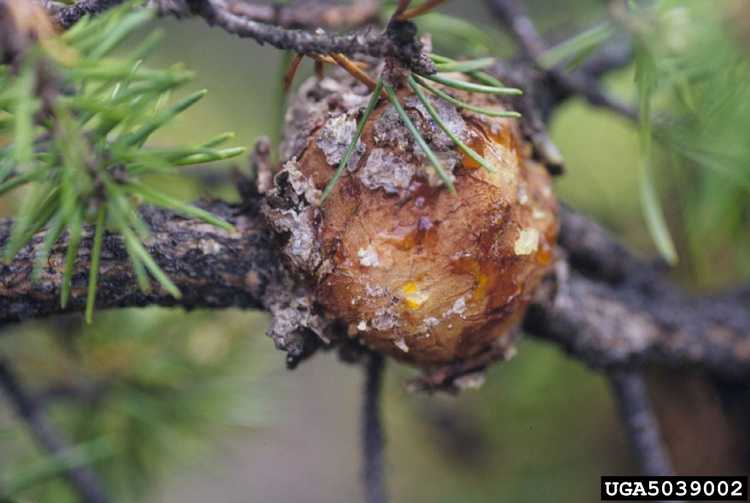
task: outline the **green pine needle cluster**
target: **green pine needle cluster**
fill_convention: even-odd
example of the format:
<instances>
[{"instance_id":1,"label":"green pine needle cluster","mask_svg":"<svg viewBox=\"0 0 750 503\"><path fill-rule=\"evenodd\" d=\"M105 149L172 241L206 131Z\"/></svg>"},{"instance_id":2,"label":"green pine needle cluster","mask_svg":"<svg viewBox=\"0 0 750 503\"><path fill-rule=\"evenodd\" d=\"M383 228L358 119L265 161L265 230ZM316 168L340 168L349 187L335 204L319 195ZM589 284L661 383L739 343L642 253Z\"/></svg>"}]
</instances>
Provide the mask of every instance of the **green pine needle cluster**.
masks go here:
<instances>
[{"instance_id":1,"label":"green pine needle cluster","mask_svg":"<svg viewBox=\"0 0 750 503\"><path fill-rule=\"evenodd\" d=\"M750 239L741 239L748 234L745 224L750 205L747 195L750 190L750 151L745 136L750 121L747 109L750 97L746 83L750 77L750 64L739 27L727 21L731 5L699 0L659 0L652 2L639 2L630 0L626 9L613 19L599 24L548 50L542 58L544 67L573 68L605 42L624 33L634 40L635 60L634 91L638 98L639 127L641 156L638 172L644 220L655 244L664 259L673 264L678 261L673 235L667 224L669 214L674 227L681 227L682 240L689 250L691 259L697 266L713 255L709 250L714 243L717 247L713 252L736 246L750 251ZM657 180L666 177L657 171L657 164L667 165L675 187L668 209L664 210ZM706 276L708 263L696 268L696 273ZM746 260L741 266L750 271L750 262Z\"/></svg>"},{"instance_id":2,"label":"green pine needle cluster","mask_svg":"<svg viewBox=\"0 0 750 503\"><path fill-rule=\"evenodd\" d=\"M219 432L247 434L259 420L266 394L261 390L246 392L264 371L258 338L247 336L249 331L263 331L263 319L253 313L235 311L218 313L198 310L187 313L153 308L138 311L118 310L101 314L93 325L52 323L41 330L18 326L10 338L0 341L0 352L14 363L19 372L27 370L40 397L45 396L45 412L54 425L66 433L70 447L57 455L39 452L21 423L0 431L0 441L5 459L14 460L0 467L0 500L25 501L80 502L64 478L65 469L86 466L95 471L104 483L112 501L144 501L149 499L148 491L171 474L216 453L210 442ZM62 335L71 337L69 345L59 343ZM54 394L67 389L68 393Z\"/></svg>"},{"instance_id":3,"label":"green pine needle cluster","mask_svg":"<svg viewBox=\"0 0 750 503\"><path fill-rule=\"evenodd\" d=\"M148 69L142 61L156 46L161 35L157 32L151 33L139 46L124 56L111 55L128 36L151 20L153 12L126 5L96 18L85 18L59 37L31 47L24 55L20 67L0 66L0 138L9 137L12 142L0 150L0 196L22 186L28 186L3 253L4 260L9 261L40 231L46 231L35 262L34 279L41 277L53 246L67 235L67 247L60 301L64 308L69 301L72 277L81 241L93 226L93 239L87 296L86 319L91 321L96 293L97 277L105 231L120 235L123 239L141 289L148 292L152 278L176 298L180 296L179 290L159 267L143 245L150 231L138 213L138 204L145 203L169 209L226 229L232 229L229 224L207 212L168 196L143 182L144 175L178 174L181 166L227 159L242 154L243 148L221 148L233 135L223 134L202 144L172 148L149 148L145 145L151 135L202 98L206 91L199 91L167 106L171 94L191 80L192 74L178 66L164 70Z\"/></svg>"},{"instance_id":4,"label":"green pine needle cluster","mask_svg":"<svg viewBox=\"0 0 750 503\"><path fill-rule=\"evenodd\" d=\"M638 31L637 68L647 68L650 73L647 90L653 111L650 128L655 144L653 159L664 159L663 165L672 169L674 201L670 206L681 239L689 252L694 272L703 277L715 277L715 258L732 250L739 270L750 271L750 236L747 225L750 206L750 145L747 141L747 132L750 127L750 61L747 48L747 33L741 33L741 23L731 24L728 18L730 11L718 8L713 2L662 0L648 9L635 10L645 21L647 28Z\"/></svg>"}]
</instances>

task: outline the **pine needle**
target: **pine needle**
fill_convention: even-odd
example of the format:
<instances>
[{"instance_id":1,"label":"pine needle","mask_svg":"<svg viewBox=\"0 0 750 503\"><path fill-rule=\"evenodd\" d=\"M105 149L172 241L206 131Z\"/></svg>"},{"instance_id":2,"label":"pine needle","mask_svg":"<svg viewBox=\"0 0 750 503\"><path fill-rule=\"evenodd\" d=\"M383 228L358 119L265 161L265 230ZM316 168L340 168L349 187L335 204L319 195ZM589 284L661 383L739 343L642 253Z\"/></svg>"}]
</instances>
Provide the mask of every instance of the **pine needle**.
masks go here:
<instances>
[{"instance_id":1,"label":"pine needle","mask_svg":"<svg viewBox=\"0 0 750 503\"><path fill-rule=\"evenodd\" d=\"M219 150L211 150L203 149L206 151L190 154L174 161L173 165L178 166L182 166L200 164L204 164L209 162L213 162L230 159L242 155L248 150L243 147L233 147Z\"/></svg>"},{"instance_id":2,"label":"pine needle","mask_svg":"<svg viewBox=\"0 0 750 503\"><path fill-rule=\"evenodd\" d=\"M80 213L76 212L73 216L67 227L68 231L68 246L66 254L61 290L61 295L60 300L62 309L67 306L70 296L74 266L81 240L83 223Z\"/></svg>"},{"instance_id":3,"label":"pine needle","mask_svg":"<svg viewBox=\"0 0 750 503\"><path fill-rule=\"evenodd\" d=\"M613 29L609 22L604 22L580 33L573 37L545 51L539 59L540 64L546 69L552 68L567 60L582 61L589 54L598 48L604 42L610 38L613 33ZM573 69L574 65L568 67Z\"/></svg>"},{"instance_id":4,"label":"pine needle","mask_svg":"<svg viewBox=\"0 0 750 503\"><path fill-rule=\"evenodd\" d=\"M500 111L479 107L462 101L452 96L440 89L434 86L418 75L413 75L414 79L423 87L440 98L460 108L465 109L480 114L492 117L511 118L517 118L522 117L520 113L513 111Z\"/></svg>"},{"instance_id":5,"label":"pine needle","mask_svg":"<svg viewBox=\"0 0 750 503\"><path fill-rule=\"evenodd\" d=\"M334 59L335 62L351 75L361 82L368 86L371 91L375 89L376 83L373 79L356 64L348 58L342 54L337 53L333 53L329 56Z\"/></svg>"},{"instance_id":6,"label":"pine needle","mask_svg":"<svg viewBox=\"0 0 750 503\"><path fill-rule=\"evenodd\" d=\"M225 132L199 145L199 148L212 148L217 147L231 140L235 139L236 134L232 132Z\"/></svg>"},{"instance_id":7,"label":"pine needle","mask_svg":"<svg viewBox=\"0 0 750 503\"><path fill-rule=\"evenodd\" d=\"M436 67L439 72L448 73L452 72L461 73L467 73L476 71L491 67L495 62L495 58L488 57L474 60L464 61L459 61L440 63L436 64Z\"/></svg>"},{"instance_id":8,"label":"pine needle","mask_svg":"<svg viewBox=\"0 0 750 503\"><path fill-rule=\"evenodd\" d=\"M294 78L303 59L303 55L286 52L282 61L282 68L286 67L283 78L282 86L282 90L284 94L288 93L290 91Z\"/></svg>"},{"instance_id":9,"label":"pine needle","mask_svg":"<svg viewBox=\"0 0 750 503\"><path fill-rule=\"evenodd\" d=\"M47 230L41 247L35 258L35 263L32 272L32 281L37 281L40 277L43 269L46 263L52 248L59 239L65 227L65 220L62 210L58 210L51 220L51 222Z\"/></svg>"},{"instance_id":10,"label":"pine needle","mask_svg":"<svg viewBox=\"0 0 750 503\"><path fill-rule=\"evenodd\" d=\"M148 271L167 292L175 298L181 298L181 293L177 287L157 264L139 240L133 238L134 236L130 238L133 251L135 255L143 264Z\"/></svg>"},{"instance_id":11,"label":"pine needle","mask_svg":"<svg viewBox=\"0 0 750 503\"><path fill-rule=\"evenodd\" d=\"M437 174L446 186L450 192L455 194L455 189L452 177L448 175L437 157L417 129L402 106L394 90L390 85L384 84L384 88L388 98L396 110L402 121L412 135L419 146L423 151L435 170Z\"/></svg>"},{"instance_id":12,"label":"pine needle","mask_svg":"<svg viewBox=\"0 0 750 503\"><path fill-rule=\"evenodd\" d=\"M523 93L520 89L507 87L499 87L463 81L445 77L438 74L426 75L424 77L446 86L465 91L472 92L496 95L522 95Z\"/></svg>"},{"instance_id":13,"label":"pine needle","mask_svg":"<svg viewBox=\"0 0 750 503\"><path fill-rule=\"evenodd\" d=\"M85 313L85 321L90 324L93 319L93 314L96 296L97 282L99 272L102 249L107 212L106 207L102 206L98 210L96 219L94 240L91 252L91 259L87 292L87 297Z\"/></svg>"},{"instance_id":14,"label":"pine needle","mask_svg":"<svg viewBox=\"0 0 750 503\"><path fill-rule=\"evenodd\" d=\"M196 103L206 95L207 91L205 89L194 93L179 101L172 107L159 114L143 126L137 131L126 136L120 141L127 146L142 146L150 135L165 124L178 115Z\"/></svg>"},{"instance_id":15,"label":"pine needle","mask_svg":"<svg viewBox=\"0 0 750 503\"><path fill-rule=\"evenodd\" d=\"M425 95L413 77L409 76L408 81L411 88L425 107L432 118L438 125L450 138L459 149L489 172L496 172L496 169L477 153L463 142L458 136L454 134L440 117L437 111L429 99Z\"/></svg>"},{"instance_id":16,"label":"pine needle","mask_svg":"<svg viewBox=\"0 0 750 503\"><path fill-rule=\"evenodd\" d=\"M427 13L434 9L439 5L445 2L445 0L427 0L422 4L405 11L397 16L397 19L401 21L409 20Z\"/></svg>"},{"instance_id":17,"label":"pine needle","mask_svg":"<svg viewBox=\"0 0 750 503\"><path fill-rule=\"evenodd\" d=\"M343 174L356 148L357 143L369 118L377 105L383 88L383 80L381 77L377 82L367 106L358 124L356 132L352 140L340 162L338 167L333 177L328 183L323 192L321 198L321 204L326 200Z\"/></svg>"},{"instance_id":18,"label":"pine needle","mask_svg":"<svg viewBox=\"0 0 750 503\"><path fill-rule=\"evenodd\" d=\"M173 198L154 189L144 184L136 182L130 182L127 186L133 193L141 195L145 201L165 208L174 210L179 213L185 216L198 219L227 231L234 231L234 227L230 224L222 219L206 211Z\"/></svg>"},{"instance_id":19,"label":"pine needle","mask_svg":"<svg viewBox=\"0 0 750 503\"><path fill-rule=\"evenodd\" d=\"M503 83L500 80L486 72L480 71L470 71L465 74L480 83L490 86L501 87L505 87ZM443 64L456 64L460 62L447 57L433 53L429 54L433 61L438 65Z\"/></svg>"},{"instance_id":20,"label":"pine needle","mask_svg":"<svg viewBox=\"0 0 750 503\"><path fill-rule=\"evenodd\" d=\"M641 198L641 202L647 227L662 257L670 264L675 264L678 260L677 253L670 234L658 196L653 175L652 164L652 133L651 102L656 84L656 67L652 57L644 51L640 51L636 58L636 85L638 92L639 104L641 158L639 165L639 178Z\"/></svg>"},{"instance_id":21,"label":"pine needle","mask_svg":"<svg viewBox=\"0 0 750 503\"><path fill-rule=\"evenodd\" d=\"M0 184L0 196L8 192L37 178L40 174L38 170L34 170L11 178Z\"/></svg>"}]
</instances>

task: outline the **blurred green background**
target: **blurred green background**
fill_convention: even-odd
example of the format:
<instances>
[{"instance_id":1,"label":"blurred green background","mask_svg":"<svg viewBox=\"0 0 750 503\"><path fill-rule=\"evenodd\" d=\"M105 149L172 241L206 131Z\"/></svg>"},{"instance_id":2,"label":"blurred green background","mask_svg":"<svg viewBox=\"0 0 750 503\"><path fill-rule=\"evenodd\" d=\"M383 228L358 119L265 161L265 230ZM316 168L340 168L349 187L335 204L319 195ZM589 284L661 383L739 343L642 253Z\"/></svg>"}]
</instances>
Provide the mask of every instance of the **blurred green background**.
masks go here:
<instances>
[{"instance_id":1,"label":"blurred green background","mask_svg":"<svg viewBox=\"0 0 750 503\"><path fill-rule=\"evenodd\" d=\"M20 371L36 388L60 393L49 410L57 423L74 438L79 448L66 462L88 462L107 476L119 501L180 502L343 502L360 501L358 422L362 369L339 363L333 354L320 354L291 373L284 369L284 357L264 335L267 318L262 314L232 311L209 313L148 309L97 313L94 325L85 328L78 317L11 327L0 341L0 354L17 362ZM604 379L549 345L525 339L516 358L491 370L484 388L455 397L410 395L403 386L414 370L389 362L384 412L387 435L387 476L393 501L469 502L598 501L599 475L636 472ZM224 131L236 131L238 145L251 146L259 135L272 133L277 123L274 95L279 82L281 53L210 28L198 20L175 21L158 20L167 36L150 64L159 67L180 61L198 74L186 93L204 87L211 91L205 99L157 136L155 144L196 143ZM573 99L556 113L550 131L566 159L567 174L556 182L561 199L604 224L646 257L656 255L641 215L638 188L638 130L628 122ZM712 244L696 248L679 198L687 181L661 162L657 170L667 215L682 258L675 276L695 290L727 286L749 275L748 256L736 229L713 225ZM55 477L58 467L38 454L24 430L4 406L0 408L0 483L17 489L21 501L74 501L65 484ZM661 407L670 446L691 445L698 428L717 427L715 393L699 379L685 380L663 372L656 377L657 390L683 398L678 412ZM604 18L604 2L593 0L527 1L527 5L546 35L557 41ZM152 180L186 200L208 195L237 198L224 176L232 163L191 170L192 179ZM479 0L452 1L439 11L477 25L499 55L513 52ZM720 450L735 438L730 434L713 452L677 459L677 467L703 474L727 467L742 471L741 453ZM610 76L609 87L632 99L632 67ZM66 398L65 385L93 385L88 397ZM460 46L446 33L436 34L437 46L450 53ZM0 201L6 215L21 195ZM741 215L740 227L749 230Z\"/></svg>"}]
</instances>

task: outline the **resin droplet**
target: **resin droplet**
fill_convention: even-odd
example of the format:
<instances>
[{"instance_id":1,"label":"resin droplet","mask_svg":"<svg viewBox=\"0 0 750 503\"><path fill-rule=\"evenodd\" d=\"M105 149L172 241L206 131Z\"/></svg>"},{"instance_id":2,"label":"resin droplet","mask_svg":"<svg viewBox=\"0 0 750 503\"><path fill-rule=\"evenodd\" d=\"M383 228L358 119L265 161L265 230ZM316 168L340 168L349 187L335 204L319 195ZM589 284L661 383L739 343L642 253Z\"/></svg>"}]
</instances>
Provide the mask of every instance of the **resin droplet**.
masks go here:
<instances>
[{"instance_id":1,"label":"resin droplet","mask_svg":"<svg viewBox=\"0 0 750 503\"><path fill-rule=\"evenodd\" d=\"M429 295L425 292L420 290L416 282L407 282L402 288L402 292L404 296L404 301L407 307L412 310L417 310L429 299Z\"/></svg>"},{"instance_id":2,"label":"resin droplet","mask_svg":"<svg viewBox=\"0 0 750 503\"><path fill-rule=\"evenodd\" d=\"M539 240L540 236L538 230L534 228L526 228L521 231L514 245L514 251L516 255L529 255L535 253L539 246Z\"/></svg>"}]
</instances>

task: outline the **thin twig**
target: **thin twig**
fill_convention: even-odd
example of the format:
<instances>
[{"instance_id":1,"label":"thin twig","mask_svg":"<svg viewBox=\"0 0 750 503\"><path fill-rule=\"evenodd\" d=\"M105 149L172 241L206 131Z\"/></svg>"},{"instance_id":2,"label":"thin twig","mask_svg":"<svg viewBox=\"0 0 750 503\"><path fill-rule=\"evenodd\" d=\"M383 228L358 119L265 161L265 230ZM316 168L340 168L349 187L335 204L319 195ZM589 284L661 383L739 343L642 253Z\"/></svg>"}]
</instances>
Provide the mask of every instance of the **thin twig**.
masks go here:
<instances>
[{"instance_id":1,"label":"thin twig","mask_svg":"<svg viewBox=\"0 0 750 503\"><path fill-rule=\"evenodd\" d=\"M439 5L445 2L445 0L428 0L420 5L410 9L404 12L398 16L398 20L408 20L420 16L429 12L435 8Z\"/></svg>"},{"instance_id":2,"label":"thin twig","mask_svg":"<svg viewBox=\"0 0 750 503\"><path fill-rule=\"evenodd\" d=\"M579 72L565 72L554 68L548 69L541 64L541 59L547 48L547 44L536 29L534 24L518 0L485 0L492 12L498 20L510 33L520 48L523 57L547 75L566 92L582 96L593 106L605 108L631 120L637 120L637 113L632 107L609 95L601 87L597 80Z\"/></svg>"},{"instance_id":3,"label":"thin twig","mask_svg":"<svg viewBox=\"0 0 750 503\"><path fill-rule=\"evenodd\" d=\"M4 391L16 414L27 426L35 441L48 453L53 456L60 456L69 448L59 434L46 420L40 406L30 393L25 389L8 363L0 359L0 388ZM66 467L63 474L84 503L105 503L109 500L96 474L89 468L85 466Z\"/></svg>"},{"instance_id":4,"label":"thin twig","mask_svg":"<svg viewBox=\"0 0 750 503\"><path fill-rule=\"evenodd\" d=\"M609 380L625 427L626 433L642 471L645 476L665 476L672 475L673 471L667 450L662 440L657 419L652 410L646 385L642 377L637 371L625 369L617 369L609 372Z\"/></svg>"},{"instance_id":5,"label":"thin twig","mask_svg":"<svg viewBox=\"0 0 750 503\"><path fill-rule=\"evenodd\" d=\"M295 54L292 58L291 62L285 72L283 80L283 89L284 93L288 93L291 88L292 83L297 71L299 67L302 62L303 56L299 54Z\"/></svg>"},{"instance_id":6,"label":"thin twig","mask_svg":"<svg viewBox=\"0 0 750 503\"><path fill-rule=\"evenodd\" d=\"M233 5L233 12L255 21L271 24L287 28L325 28L329 29L350 28L363 25L376 19L379 12L381 2L377 0L356 0L347 4L340 4L334 3L330 1L310 1L293 3L286 5L274 4L270 5L245 2L239 2Z\"/></svg>"},{"instance_id":7,"label":"thin twig","mask_svg":"<svg viewBox=\"0 0 750 503\"><path fill-rule=\"evenodd\" d=\"M384 462L383 455L385 441L382 425L381 411L384 359L382 355L375 353L371 353L367 362L363 393L362 426L361 432L362 438L363 464L363 478L365 493L365 502L370 503L385 503L388 499L385 486Z\"/></svg>"},{"instance_id":8,"label":"thin twig","mask_svg":"<svg viewBox=\"0 0 750 503\"><path fill-rule=\"evenodd\" d=\"M334 53L330 55L333 60L346 71L355 78L366 85L372 92L376 86L376 81L365 72L358 67L354 62L342 54Z\"/></svg>"},{"instance_id":9,"label":"thin twig","mask_svg":"<svg viewBox=\"0 0 750 503\"><path fill-rule=\"evenodd\" d=\"M151 0L150 4L155 6L160 13L182 17L192 15L200 16L210 25L220 27L227 32L243 38L252 38L261 45L268 44L278 49L289 50L305 55L339 53L353 56L362 54L380 58L392 57L398 60L405 66L423 75L435 73L434 64L424 52L422 44L416 37L416 27L410 22L392 21L384 32L367 29L340 35L326 32L321 29L311 30L291 29L273 24L263 23L243 15L243 3L236 0ZM64 28L68 28L86 14L97 14L125 0L79 0L76 4L64 9L55 9L57 22Z\"/></svg>"},{"instance_id":10,"label":"thin twig","mask_svg":"<svg viewBox=\"0 0 750 503\"><path fill-rule=\"evenodd\" d=\"M606 43L592 56L580 66L579 71L583 74L592 79L598 80L609 73L622 69L632 64L634 53L632 45L630 41L627 37L616 37L610 42Z\"/></svg>"},{"instance_id":11,"label":"thin twig","mask_svg":"<svg viewBox=\"0 0 750 503\"><path fill-rule=\"evenodd\" d=\"M319 54L342 53L351 56L358 54L365 54L376 57L393 56L412 69L421 73L434 74L434 67L421 52L421 45L414 39L409 43L403 43L405 40L391 40L392 34L388 31L380 33L370 30L341 35L331 34L320 31L293 30L254 21L233 13L231 0L201 0L199 8L194 12L206 20L209 24L218 26L228 32L244 38L252 38L261 44L266 43L280 49L291 50L304 54Z\"/></svg>"},{"instance_id":12,"label":"thin twig","mask_svg":"<svg viewBox=\"0 0 750 503\"><path fill-rule=\"evenodd\" d=\"M57 9L54 14L55 21L64 29L68 29L83 17L87 15L97 15L124 2L126 0L78 0L75 4Z\"/></svg>"},{"instance_id":13,"label":"thin twig","mask_svg":"<svg viewBox=\"0 0 750 503\"><path fill-rule=\"evenodd\" d=\"M398 19L401 14L407 10L410 5L412 1L413 0L398 0L396 8L392 16L393 19Z\"/></svg>"}]
</instances>

